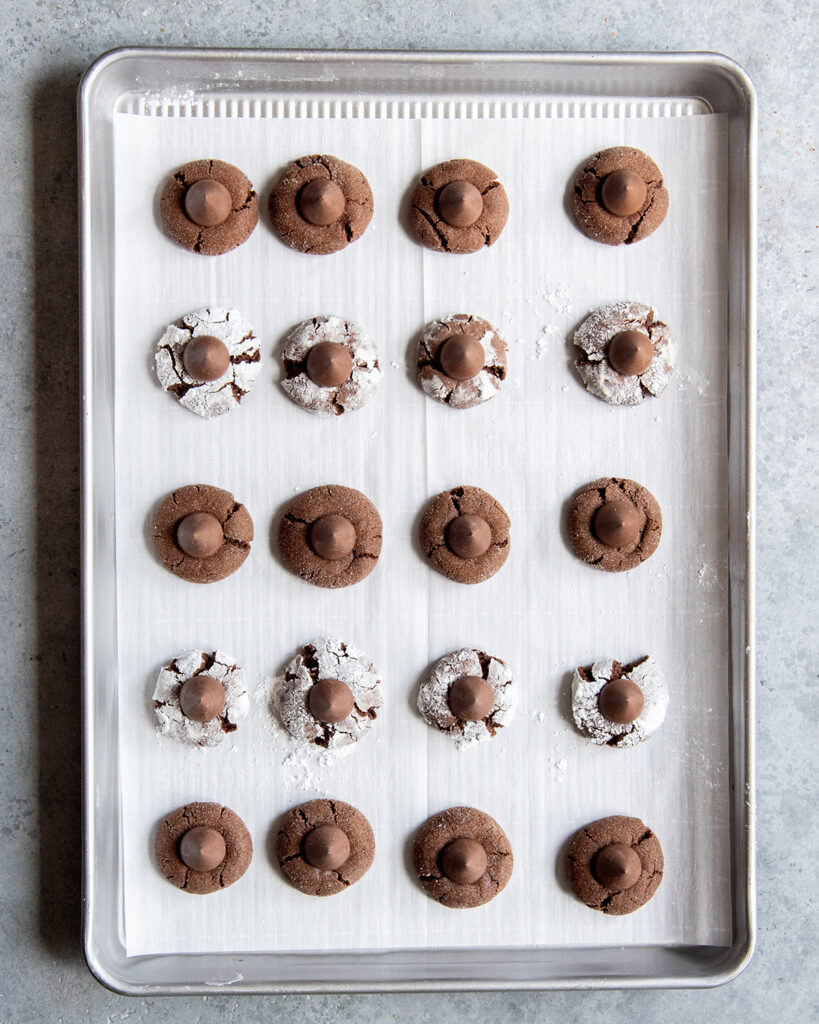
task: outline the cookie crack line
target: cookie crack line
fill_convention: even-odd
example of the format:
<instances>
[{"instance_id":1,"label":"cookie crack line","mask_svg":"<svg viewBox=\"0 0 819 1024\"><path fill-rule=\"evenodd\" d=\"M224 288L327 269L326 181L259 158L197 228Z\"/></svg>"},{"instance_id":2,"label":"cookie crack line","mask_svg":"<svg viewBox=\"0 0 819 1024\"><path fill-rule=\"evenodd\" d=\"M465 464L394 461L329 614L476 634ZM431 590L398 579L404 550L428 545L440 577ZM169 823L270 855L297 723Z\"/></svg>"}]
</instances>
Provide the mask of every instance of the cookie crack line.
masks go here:
<instances>
[{"instance_id":1,"label":"cookie crack line","mask_svg":"<svg viewBox=\"0 0 819 1024\"><path fill-rule=\"evenodd\" d=\"M438 238L445 252L450 252L449 244L446 238L439 228L437 223L430 214L417 205L413 203L413 209L417 210L420 215L428 222Z\"/></svg>"}]
</instances>

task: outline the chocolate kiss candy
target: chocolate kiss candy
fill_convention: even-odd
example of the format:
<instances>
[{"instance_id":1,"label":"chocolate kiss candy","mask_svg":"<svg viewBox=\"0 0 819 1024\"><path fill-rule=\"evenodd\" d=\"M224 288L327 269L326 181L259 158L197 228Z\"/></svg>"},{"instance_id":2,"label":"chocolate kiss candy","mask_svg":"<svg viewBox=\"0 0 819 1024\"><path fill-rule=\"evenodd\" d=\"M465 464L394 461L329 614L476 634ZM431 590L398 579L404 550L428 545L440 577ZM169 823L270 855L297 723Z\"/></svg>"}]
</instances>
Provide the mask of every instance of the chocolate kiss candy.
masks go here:
<instances>
[{"instance_id":1,"label":"chocolate kiss candy","mask_svg":"<svg viewBox=\"0 0 819 1024\"><path fill-rule=\"evenodd\" d=\"M440 853L440 867L446 877L457 884L464 885L476 883L485 873L487 866L487 856L485 848L476 840L469 838L458 838L447 844Z\"/></svg>"}]
</instances>

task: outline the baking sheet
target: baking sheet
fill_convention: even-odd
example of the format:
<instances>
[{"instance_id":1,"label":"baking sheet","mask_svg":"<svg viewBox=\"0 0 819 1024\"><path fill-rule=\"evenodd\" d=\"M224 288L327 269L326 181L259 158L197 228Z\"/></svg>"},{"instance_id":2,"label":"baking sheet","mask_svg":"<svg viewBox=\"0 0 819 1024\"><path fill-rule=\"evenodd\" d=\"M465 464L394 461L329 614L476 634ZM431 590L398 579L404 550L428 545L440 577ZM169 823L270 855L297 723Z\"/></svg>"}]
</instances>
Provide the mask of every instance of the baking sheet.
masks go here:
<instances>
[{"instance_id":1,"label":"baking sheet","mask_svg":"<svg viewBox=\"0 0 819 1024\"><path fill-rule=\"evenodd\" d=\"M726 390L726 125L719 115L650 120L175 119L118 114L116 118L116 447L119 692L124 862L124 939L128 953L540 945L729 944L728 669ZM278 242L263 217L249 243L212 260L176 248L147 213L166 174L199 155L231 160L249 173L264 201L281 165L302 153L323 151L349 158L367 174L376 198L376 215L364 238L337 256L318 258L297 254ZM340 635L370 653L382 674L386 703L375 729L347 759L308 765L267 719L265 680L299 645L320 633ZM168 321L204 305L234 305L256 326L266 364L243 408L218 421L201 422L162 392L151 375L152 345ZM291 494L326 481L356 486L373 498L385 522L385 544L378 568L366 582L338 593L318 590L288 575L270 551L270 526ZM572 370L567 334L590 309L621 297L645 300L675 329L678 374L665 396L635 409L613 409L587 395ZM292 323L326 311L364 323L379 345L385 377L378 395L364 410L329 422L310 417L281 394L273 352ZM472 803L496 817L512 840L517 866L505 893L483 908L460 914L435 905L418 889L407 868L408 838L427 815L455 803ZM229 580L203 589L184 584L157 565L148 540L150 512L166 491L192 481L230 488L253 514L258 536L247 564ZM408 239L399 217L406 190L425 166L464 152L494 167L510 194L511 217L499 243L482 253L460 258L430 253ZM376 833L377 858L366 878L337 899L315 901L291 889L268 858L267 832L287 807L320 794L350 801L367 814ZM578 826L610 812L637 814L660 836L666 859L665 879L652 903L626 919L594 914L568 894L556 865L564 842ZM625 142L649 150L663 169L673 202L662 230L633 248L613 250L584 239L563 208L565 188L579 162L596 149ZM259 691L251 717L219 750L189 751L154 733L149 695L158 665L187 647L218 648L234 653ZM510 663L520 684L516 721L494 741L460 753L426 726L413 710L416 682L429 661L461 645L482 646ZM673 702L661 733L631 752L596 748L573 730L566 696L570 669L607 653L628 660L650 651L665 669ZM564 503L578 486L601 475L629 475L649 487L663 505L664 536L657 554L632 574L611 576L586 568L567 550L561 529ZM479 313L497 325L510 343L510 373L501 395L481 409L458 414L425 398L407 372L407 350L425 321L455 311ZM463 482L485 487L505 505L512 519L512 552L502 573L476 588L459 587L429 570L412 544L416 516L432 493ZM196 899L169 886L152 863L153 828L164 812L193 799L220 800L242 815L255 841L255 859L242 881L209 899Z\"/></svg>"}]
</instances>

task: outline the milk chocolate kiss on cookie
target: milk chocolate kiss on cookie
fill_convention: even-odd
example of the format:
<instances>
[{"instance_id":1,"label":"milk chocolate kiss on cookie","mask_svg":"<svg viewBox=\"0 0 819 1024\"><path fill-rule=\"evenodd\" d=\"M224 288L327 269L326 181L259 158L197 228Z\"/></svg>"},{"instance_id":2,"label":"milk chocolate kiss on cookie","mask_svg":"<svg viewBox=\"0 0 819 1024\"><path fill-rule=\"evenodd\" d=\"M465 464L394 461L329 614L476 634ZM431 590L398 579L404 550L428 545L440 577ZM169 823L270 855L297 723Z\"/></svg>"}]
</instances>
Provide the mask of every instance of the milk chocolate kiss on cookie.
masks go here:
<instances>
[{"instance_id":1,"label":"milk chocolate kiss on cookie","mask_svg":"<svg viewBox=\"0 0 819 1024\"><path fill-rule=\"evenodd\" d=\"M455 582L464 583L477 583L488 579L500 570L508 557L510 542L509 532L510 520L504 509L494 497L481 489L473 486L462 486L441 493L431 500L424 511L420 527L420 542L427 559L436 570Z\"/></svg>"}]
</instances>

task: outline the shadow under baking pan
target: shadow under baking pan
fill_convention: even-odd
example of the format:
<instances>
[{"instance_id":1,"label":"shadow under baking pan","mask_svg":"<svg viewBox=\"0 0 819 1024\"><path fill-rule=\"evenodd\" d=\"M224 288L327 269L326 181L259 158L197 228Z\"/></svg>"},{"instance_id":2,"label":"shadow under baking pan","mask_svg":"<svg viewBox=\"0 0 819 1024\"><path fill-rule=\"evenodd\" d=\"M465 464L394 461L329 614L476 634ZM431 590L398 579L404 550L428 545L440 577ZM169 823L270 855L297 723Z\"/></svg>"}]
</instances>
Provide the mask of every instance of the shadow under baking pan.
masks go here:
<instances>
[{"instance_id":1,"label":"shadow under baking pan","mask_svg":"<svg viewBox=\"0 0 819 1024\"><path fill-rule=\"evenodd\" d=\"M55 959L75 962L82 956L79 942L81 897L81 675L80 452L78 442L80 424L79 293L77 203L76 90L82 68L69 68L34 85L29 105L29 156L35 281L32 365L38 368L33 396L36 426L35 443L36 477L33 510L36 532L36 607L37 737L38 929L41 940Z\"/></svg>"}]
</instances>

